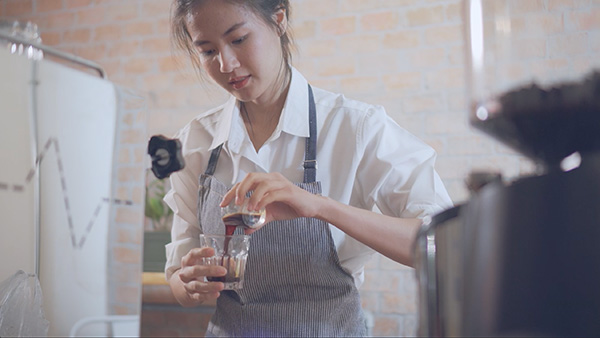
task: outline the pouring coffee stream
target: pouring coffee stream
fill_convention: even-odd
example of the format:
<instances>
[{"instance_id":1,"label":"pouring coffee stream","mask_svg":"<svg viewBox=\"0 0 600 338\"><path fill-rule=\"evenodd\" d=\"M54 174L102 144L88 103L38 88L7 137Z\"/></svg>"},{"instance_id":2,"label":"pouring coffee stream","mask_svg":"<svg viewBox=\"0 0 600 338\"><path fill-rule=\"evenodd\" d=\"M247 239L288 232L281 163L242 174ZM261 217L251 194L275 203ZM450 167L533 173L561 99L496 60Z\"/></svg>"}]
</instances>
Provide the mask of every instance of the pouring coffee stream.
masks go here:
<instances>
[{"instance_id":1,"label":"pouring coffee stream","mask_svg":"<svg viewBox=\"0 0 600 338\"><path fill-rule=\"evenodd\" d=\"M265 222L266 216L265 209L254 211L248 210L247 206L248 200L247 196L241 206L236 205L234 200L231 201L229 205L221 208L222 220L225 226L225 233L226 237L224 243L224 251L228 252L230 242L237 228L250 229L254 229L262 226ZM223 260L220 264L223 265ZM225 259L224 255L223 259Z\"/></svg>"}]
</instances>

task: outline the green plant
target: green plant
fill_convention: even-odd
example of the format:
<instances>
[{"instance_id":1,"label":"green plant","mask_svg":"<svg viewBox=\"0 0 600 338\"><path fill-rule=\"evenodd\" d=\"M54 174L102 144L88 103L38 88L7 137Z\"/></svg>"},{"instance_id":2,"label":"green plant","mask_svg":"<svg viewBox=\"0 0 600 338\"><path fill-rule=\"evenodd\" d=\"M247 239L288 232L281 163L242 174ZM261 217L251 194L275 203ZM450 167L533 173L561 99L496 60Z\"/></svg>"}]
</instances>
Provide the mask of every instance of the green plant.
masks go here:
<instances>
[{"instance_id":1,"label":"green plant","mask_svg":"<svg viewBox=\"0 0 600 338\"><path fill-rule=\"evenodd\" d=\"M158 231L166 231L170 230L171 222L171 217L173 214L172 210L166 205L163 199L167 191L167 187L168 181L154 178L151 178L146 186L145 209L145 216L152 221L153 230Z\"/></svg>"}]
</instances>

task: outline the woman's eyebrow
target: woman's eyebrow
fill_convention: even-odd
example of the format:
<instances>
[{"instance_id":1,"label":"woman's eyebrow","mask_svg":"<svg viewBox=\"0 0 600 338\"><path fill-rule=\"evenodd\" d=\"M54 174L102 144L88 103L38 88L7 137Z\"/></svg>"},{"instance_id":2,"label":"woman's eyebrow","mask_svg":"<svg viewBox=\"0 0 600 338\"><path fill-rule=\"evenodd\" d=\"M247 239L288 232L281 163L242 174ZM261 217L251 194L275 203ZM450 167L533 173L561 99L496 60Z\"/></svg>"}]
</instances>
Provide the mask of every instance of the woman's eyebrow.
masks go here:
<instances>
[{"instance_id":1,"label":"woman's eyebrow","mask_svg":"<svg viewBox=\"0 0 600 338\"><path fill-rule=\"evenodd\" d=\"M244 21L236 24L235 24L228 29L223 35L224 36L226 36L242 26L246 24L246 22Z\"/></svg>"},{"instance_id":2,"label":"woman's eyebrow","mask_svg":"<svg viewBox=\"0 0 600 338\"><path fill-rule=\"evenodd\" d=\"M228 29L224 32L222 36L224 37L230 34L242 26L246 24L246 23L244 20L243 22L237 23L233 25ZM203 40L197 40L199 41L194 41L194 45L196 46L200 46L209 43L209 41Z\"/></svg>"}]
</instances>

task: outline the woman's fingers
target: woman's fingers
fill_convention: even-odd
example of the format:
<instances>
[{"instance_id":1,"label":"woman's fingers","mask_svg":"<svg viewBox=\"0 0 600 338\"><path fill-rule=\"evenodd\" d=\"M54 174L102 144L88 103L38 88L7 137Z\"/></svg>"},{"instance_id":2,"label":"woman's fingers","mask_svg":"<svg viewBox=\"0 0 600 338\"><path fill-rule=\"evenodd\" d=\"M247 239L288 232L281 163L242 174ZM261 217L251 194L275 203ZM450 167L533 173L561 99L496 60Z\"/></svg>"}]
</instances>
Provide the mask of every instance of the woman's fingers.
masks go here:
<instances>
[{"instance_id":1,"label":"woman's fingers","mask_svg":"<svg viewBox=\"0 0 600 338\"><path fill-rule=\"evenodd\" d=\"M226 206L235 198L236 194L237 188L239 185L239 183L237 183L226 193L222 200L220 204L220 207L224 207Z\"/></svg>"},{"instance_id":2,"label":"woman's fingers","mask_svg":"<svg viewBox=\"0 0 600 338\"><path fill-rule=\"evenodd\" d=\"M235 190L236 202L237 205L241 205L246 196L247 192L252 190L254 195L256 187L262 180L270 174L260 173L250 173L245 176L243 180L234 186L231 190Z\"/></svg>"},{"instance_id":3,"label":"woman's fingers","mask_svg":"<svg viewBox=\"0 0 600 338\"><path fill-rule=\"evenodd\" d=\"M279 173L248 173L241 182L235 184L225 195L220 205L222 207L227 205L234 197L236 200L236 204L241 205L246 196L249 191L252 191L252 196L250 201L251 205L256 203L261 200L264 196L272 191L277 190L287 185L292 183Z\"/></svg>"},{"instance_id":4,"label":"woman's fingers","mask_svg":"<svg viewBox=\"0 0 600 338\"><path fill-rule=\"evenodd\" d=\"M221 266L209 265L195 265L182 268L180 273L180 277L183 282L187 283L191 282L195 280L200 280L204 277L218 277L225 276L227 272L225 268Z\"/></svg>"},{"instance_id":5,"label":"woman's fingers","mask_svg":"<svg viewBox=\"0 0 600 338\"><path fill-rule=\"evenodd\" d=\"M201 302L210 299L215 299L219 297L221 292L224 288L224 284L220 282L205 282L195 281L190 283L184 283L184 287L190 298L196 301L200 301Z\"/></svg>"},{"instance_id":6,"label":"woman's fingers","mask_svg":"<svg viewBox=\"0 0 600 338\"><path fill-rule=\"evenodd\" d=\"M194 293L190 294L190 296L193 300L197 301L202 302L207 300L216 299L220 296L220 292L211 292L209 293Z\"/></svg>"},{"instance_id":7,"label":"woman's fingers","mask_svg":"<svg viewBox=\"0 0 600 338\"><path fill-rule=\"evenodd\" d=\"M196 248L192 249L182 258L181 269L179 273L181 280L185 283L192 283L204 280L204 277L216 277L223 276L228 272L223 266L205 265L200 264L203 257L212 257L214 254L214 249L206 247L203 248Z\"/></svg>"},{"instance_id":8,"label":"woman's fingers","mask_svg":"<svg viewBox=\"0 0 600 338\"><path fill-rule=\"evenodd\" d=\"M195 280L188 283L184 283L184 287L188 293L217 293L223 290L224 286L223 282L207 282Z\"/></svg>"},{"instance_id":9,"label":"woman's fingers","mask_svg":"<svg viewBox=\"0 0 600 338\"><path fill-rule=\"evenodd\" d=\"M274 220L289 219L297 217L314 217L319 202L314 198L312 194L295 185L285 177L279 173L248 173L242 181L234 185L230 191L224 197L221 206L228 204L234 197L236 200L236 204L241 205L248 191L252 191L252 194L248 201L248 210L254 210L267 209L267 222ZM245 234L250 234L258 229L245 230Z\"/></svg>"},{"instance_id":10,"label":"woman's fingers","mask_svg":"<svg viewBox=\"0 0 600 338\"><path fill-rule=\"evenodd\" d=\"M258 210L263 208L269 203L264 203L263 201L265 197L273 193L294 185L279 173L272 173L268 174L260 173L252 173L247 175L237 188L238 190L238 195L245 195L247 191L252 190L252 195L248 202L248 208L251 210Z\"/></svg>"},{"instance_id":11,"label":"woman's fingers","mask_svg":"<svg viewBox=\"0 0 600 338\"><path fill-rule=\"evenodd\" d=\"M210 248L194 248L182 258L182 266L178 274L189 297L197 301L203 301L209 299L216 299L224 288L223 282L211 282L205 281L205 277L218 277L226 275L227 271L225 267L212 265L204 265L200 264L203 257L211 257L214 253L214 249Z\"/></svg>"},{"instance_id":12,"label":"woman's fingers","mask_svg":"<svg viewBox=\"0 0 600 338\"><path fill-rule=\"evenodd\" d=\"M201 248L194 248L189 251L183 258L182 256L181 265L182 268L189 266L193 266L199 264L199 263L203 257L212 257L214 254L214 249L207 247Z\"/></svg>"},{"instance_id":13,"label":"woman's fingers","mask_svg":"<svg viewBox=\"0 0 600 338\"><path fill-rule=\"evenodd\" d=\"M304 190L296 186L289 181L287 182L274 182L264 186L264 190L257 198L254 205L255 209L260 209L264 208L268 205L274 203L279 202L287 204L293 204L298 197Z\"/></svg>"}]
</instances>

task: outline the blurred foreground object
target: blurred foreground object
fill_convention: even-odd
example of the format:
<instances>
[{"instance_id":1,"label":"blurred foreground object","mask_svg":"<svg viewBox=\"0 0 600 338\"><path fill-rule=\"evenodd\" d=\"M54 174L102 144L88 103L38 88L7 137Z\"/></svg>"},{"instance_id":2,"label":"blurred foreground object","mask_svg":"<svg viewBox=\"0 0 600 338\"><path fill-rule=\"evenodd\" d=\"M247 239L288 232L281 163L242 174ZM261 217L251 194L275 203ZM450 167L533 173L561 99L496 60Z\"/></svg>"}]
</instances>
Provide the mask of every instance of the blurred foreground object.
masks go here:
<instances>
[{"instance_id":1,"label":"blurred foreground object","mask_svg":"<svg viewBox=\"0 0 600 338\"><path fill-rule=\"evenodd\" d=\"M31 274L29 275L19 269L14 275L3 281L0 285L0 337L11 337L34 336L36 337L47 336L49 326L49 322L45 319L42 307L42 293L39 281L35 275Z\"/></svg>"},{"instance_id":2,"label":"blurred foreground object","mask_svg":"<svg viewBox=\"0 0 600 338\"><path fill-rule=\"evenodd\" d=\"M17 21L0 21L0 30L16 38L37 44L41 44L42 40L36 24L28 21L29 22L24 23ZM29 59L38 60L43 59L44 55L43 51L30 45L13 42L7 42L7 47L11 54L26 55Z\"/></svg>"},{"instance_id":3,"label":"blurred foreground object","mask_svg":"<svg viewBox=\"0 0 600 338\"><path fill-rule=\"evenodd\" d=\"M600 2L580 1L556 2L499 0L463 0L467 87L466 98L470 125L535 162L535 172L504 181L499 172L473 172L466 180L471 195L466 202L435 215L430 223L424 223L418 235L415 252L420 301L419 336L440 337L596 337L600 331L600 288L600 252L597 245L600 240L600 98Z\"/></svg>"},{"instance_id":4,"label":"blurred foreground object","mask_svg":"<svg viewBox=\"0 0 600 338\"><path fill-rule=\"evenodd\" d=\"M177 139L169 139L162 135L156 135L151 137L148 146L148 153L151 157L152 161L152 171L159 180L167 177L172 173L180 170L184 168L185 164L181 151L181 142Z\"/></svg>"}]
</instances>

